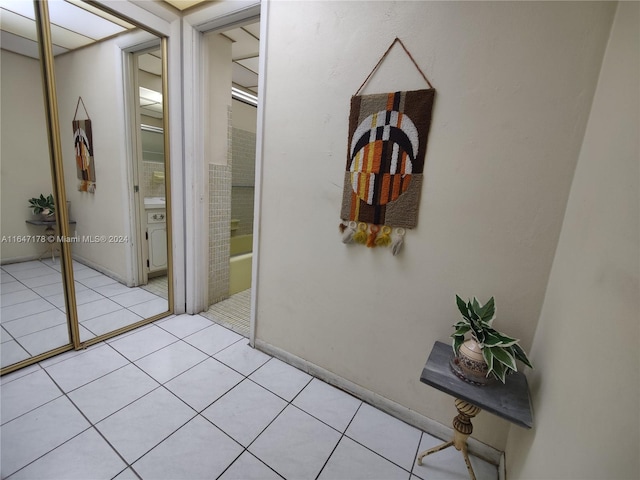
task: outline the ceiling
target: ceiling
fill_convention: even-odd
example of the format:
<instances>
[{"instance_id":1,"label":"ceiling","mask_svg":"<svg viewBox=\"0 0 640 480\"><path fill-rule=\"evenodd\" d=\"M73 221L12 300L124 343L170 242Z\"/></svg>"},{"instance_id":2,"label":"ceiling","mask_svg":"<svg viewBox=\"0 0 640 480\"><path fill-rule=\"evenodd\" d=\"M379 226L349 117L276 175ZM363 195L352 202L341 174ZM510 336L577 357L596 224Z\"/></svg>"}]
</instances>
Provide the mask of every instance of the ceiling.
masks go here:
<instances>
[{"instance_id":1,"label":"ceiling","mask_svg":"<svg viewBox=\"0 0 640 480\"><path fill-rule=\"evenodd\" d=\"M131 24L79 0L48 0L54 56L75 50L136 28ZM33 3L23 0L0 0L0 44L3 49L34 58L39 58ZM259 21L251 24L237 27L221 33L232 41L232 79L234 86L253 95L257 95L258 87L259 40L260 32ZM157 56L149 55L140 58L140 69L160 76L161 70L161 61ZM166 1L183 10L203 1L183 0Z\"/></svg>"}]
</instances>

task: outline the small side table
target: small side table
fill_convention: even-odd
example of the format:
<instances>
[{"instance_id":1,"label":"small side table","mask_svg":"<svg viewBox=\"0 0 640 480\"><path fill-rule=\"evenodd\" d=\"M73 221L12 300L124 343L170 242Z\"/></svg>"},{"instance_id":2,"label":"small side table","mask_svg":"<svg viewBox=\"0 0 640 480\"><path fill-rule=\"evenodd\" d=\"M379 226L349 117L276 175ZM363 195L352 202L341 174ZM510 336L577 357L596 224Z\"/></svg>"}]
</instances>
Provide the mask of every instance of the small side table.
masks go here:
<instances>
[{"instance_id":1,"label":"small side table","mask_svg":"<svg viewBox=\"0 0 640 480\"><path fill-rule=\"evenodd\" d=\"M48 245L47 250L42 252L38 259L40 260L45 254L51 254L52 260L55 263L55 254L56 250L60 251L59 250L57 239L57 229L56 231L57 223L55 220L26 220L25 223L38 226L46 226L44 234L47 238ZM77 221L70 220L68 225L75 225ZM53 241L48 239L53 236Z\"/></svg>"},{"instance_id":2,"label":"small side table","mask_svg":"<svg viewBox=\"0 0 640 480\"><path fill-rule=\"evenodd\" d=\"M472 385L457 377L451 370L450 361L453 355L452 347L442 342L436 342L424 367L420 378L421 382L425 383L454 397L458 415L453 419L454 439L419 454L416 460L420 466L424 457L452 446L462 453L471 479L476 480L474 472L468 456L467 445L467 440L473 429L471 421L482 409L487 411L525 428L532 428L533 423L531 402L527 380L524 374L517 372L507 376L506 385L499 381L483 386Z\"/></svg>"}]
</instances>

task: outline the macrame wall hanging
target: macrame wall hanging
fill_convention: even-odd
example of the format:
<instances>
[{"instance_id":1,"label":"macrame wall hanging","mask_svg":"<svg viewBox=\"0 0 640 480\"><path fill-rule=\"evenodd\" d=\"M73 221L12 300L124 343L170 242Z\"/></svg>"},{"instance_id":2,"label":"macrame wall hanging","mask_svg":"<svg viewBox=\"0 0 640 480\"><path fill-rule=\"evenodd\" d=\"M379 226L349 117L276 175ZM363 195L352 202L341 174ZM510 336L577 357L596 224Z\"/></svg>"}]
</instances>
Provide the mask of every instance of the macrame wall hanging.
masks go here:
<instances>
[{"instance_id":1,"label":"macrame wall hanging","mask_svg":"<svg viewBox=\"0 0 640 480\"><path fill-rule=\"evenodd\" d=\"M352 98L349 121L348 148L344 185L340 227L343 243L359 243L371 247L391 247L392 255L397 255L401 250L406 230L416 227L426 151L435 90L400 39L396 37L392 43ZM429 89L367 95L358 95L396 43L400 44L428 85Z\"/></svg>"},{"instance_id":2,"label":"macrame wall hanging","mask_svg":"<svg viewBox=\"0 0 640 480\"><path fill-rule=\"evenodd\" d=\"M95 193L96 186L95 167L94 165L92 131L91 122L87 110L81 97L79 97L72 124L74 140L74 146L77 169L77 176L79 180L78 189L80 191L91 193ZM87 119L77 119L79 105L82 104Z\"/></svg>"}]
</instances>

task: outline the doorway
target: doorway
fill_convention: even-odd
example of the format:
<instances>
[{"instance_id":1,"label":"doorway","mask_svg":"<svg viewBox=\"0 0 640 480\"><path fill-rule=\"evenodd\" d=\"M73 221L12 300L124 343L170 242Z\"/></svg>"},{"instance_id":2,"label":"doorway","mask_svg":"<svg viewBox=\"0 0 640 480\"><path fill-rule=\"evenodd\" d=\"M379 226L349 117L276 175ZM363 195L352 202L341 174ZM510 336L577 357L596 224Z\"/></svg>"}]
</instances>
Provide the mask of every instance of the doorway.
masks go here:
<instances>
[{"instance_id":1,"label":"doorway","mask_svg":"<svg viewBox=\"0 0 640 480\"><path fill-rule=\"evenodd\" d=\"M248 337L250 329L254 234L254 205L256 178L256 138L259 68L260 28L259 19L252 19L242 24L205 34L205 44L209 53L216 49L214 54L208 56L209 62L207 71L211 78L204 84L212 86L209 95L216 102L210 105L210 117L212 124L224 115L223 107L228 109L226 138L218 137L218 145L209 144L208 149L211 153L209 165L209 269L208 310L202 314L212 320ZM224 144L224 152L219 152L219 145ZM219 161L225 157L227 162Z\"/></svg>"}]
</instances>

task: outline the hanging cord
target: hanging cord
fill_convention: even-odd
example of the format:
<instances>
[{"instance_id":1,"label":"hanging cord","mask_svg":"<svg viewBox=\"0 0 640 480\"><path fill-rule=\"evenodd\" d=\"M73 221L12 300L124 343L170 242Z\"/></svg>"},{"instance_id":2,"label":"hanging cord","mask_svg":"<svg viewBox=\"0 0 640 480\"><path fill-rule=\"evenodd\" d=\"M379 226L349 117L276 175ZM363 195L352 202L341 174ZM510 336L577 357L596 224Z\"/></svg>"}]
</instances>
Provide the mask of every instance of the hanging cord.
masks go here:
<instances>
[{"instance_id":1,"label":"hanging cord","mask_svg":"<svg viewBox=\"0 0 640 480\"><path fill-rule=\"evenodd\" d=\"M390 51L397 42L401 45L405 52L430 88L434 88L433 87L422 70L421 70L411 54L400 39L397 36L383 55L359 88L355 94L357 96L365 85L381 64L384 60Z\"/></svg>"},{"instance_id":2,"label":"hanging cord","mask_svg":"<svg viewBox=\"0 0 640 480\"><path fill-rule=\"evenodd\" d=\"M90 119L88 112L81 97L80 95L79 97L73 119L74 121L77 119L77 115L80 104L82 103L83 108L85 112L87 119L91 120Z\"/></svg>"}]
</instances>

